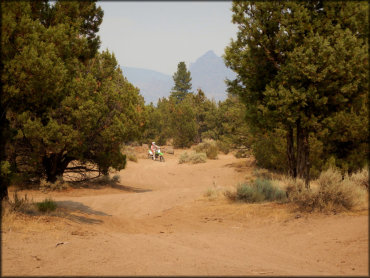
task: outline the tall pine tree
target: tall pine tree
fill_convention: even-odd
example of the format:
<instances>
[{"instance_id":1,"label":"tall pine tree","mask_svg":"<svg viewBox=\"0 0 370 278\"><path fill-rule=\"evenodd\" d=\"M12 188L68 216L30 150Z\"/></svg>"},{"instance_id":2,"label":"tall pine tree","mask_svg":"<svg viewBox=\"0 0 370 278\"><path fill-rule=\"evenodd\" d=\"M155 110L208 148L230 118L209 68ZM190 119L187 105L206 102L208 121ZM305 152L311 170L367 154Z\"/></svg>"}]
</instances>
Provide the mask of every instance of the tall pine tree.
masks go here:
<instances>
[{"instance_id":1,"label":"tall pine tree","mask_svg":"<svg viewBox=\"0 0 370 278\"><path fill-rule=\"evenodd\" d=\"M174 87L172 89L171 96L175 98L177 102L181 102L191 91L190 91L192 87L191 80L192 80L191 76L190 71L187 70L185 62L180 62L178 65L177 71L173 76L174 83Z\"/></svg>"}]
</instances>

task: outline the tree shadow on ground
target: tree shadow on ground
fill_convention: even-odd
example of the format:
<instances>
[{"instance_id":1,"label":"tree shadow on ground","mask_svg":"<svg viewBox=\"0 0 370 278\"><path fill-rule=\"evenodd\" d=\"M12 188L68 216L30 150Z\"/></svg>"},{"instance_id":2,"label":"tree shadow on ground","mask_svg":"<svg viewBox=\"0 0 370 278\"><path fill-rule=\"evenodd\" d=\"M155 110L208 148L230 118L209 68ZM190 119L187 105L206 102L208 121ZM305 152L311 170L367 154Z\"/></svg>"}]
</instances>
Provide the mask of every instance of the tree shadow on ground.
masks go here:
<instances>
[{"instance_id":1,"label":"tree shadow on ground","mask_svg":"<svg viewBox=\"0 0 370 278\"><path fill-rule=\"evenodd\" d=\"M93 189L97 190L109 187L111 188L120 190L128 192L139 193L143 193L153 191L150 189L146 189L135 187L120 184L120 183L112 181L103 181L105 182L99 181L86 181L88 182L75 183L71 183L70 186L76 189L81 188Z\"/></svg>"},{"instance_id":2,"label":"tree shadow on ground","mask_svg":"<svg viewBox=\"0 0 370 278\"><path fill-rule=\"evenodd\" d=\"M84 215L93 216L112 216L110 215L100 211L94 210L87 206L82 203L73 201L56 201L56 202L58 209L58 213L55 215L57 216L66 218L74 222L81 223L94 224L98 224L103 222L102 220L84 216Z\"/></svg>"}]
</instances>

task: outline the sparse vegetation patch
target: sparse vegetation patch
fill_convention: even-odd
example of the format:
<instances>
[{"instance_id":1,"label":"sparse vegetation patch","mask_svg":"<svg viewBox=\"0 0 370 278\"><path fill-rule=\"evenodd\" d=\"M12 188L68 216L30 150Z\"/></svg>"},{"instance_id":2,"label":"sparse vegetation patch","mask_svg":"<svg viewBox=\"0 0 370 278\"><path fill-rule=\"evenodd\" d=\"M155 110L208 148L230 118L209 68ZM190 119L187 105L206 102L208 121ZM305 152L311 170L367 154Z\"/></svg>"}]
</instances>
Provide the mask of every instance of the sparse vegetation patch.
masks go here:
<instances>
[{"instance_id":1,"label":"sparse vegetation patch","mask_svg":"<svg viewBox=\"0 0 370 278\"><path fill-rule=\"evenodd\" d=\"M256 203L266 201L277 201L282 202L286 201L286 195L285 191L284 191L272 184L271 180L263 179L258 179L251 183L243 183L238 185L235 192L226 191L225 195L232 200L237 200L246 202L251 203Z\"/></svg>"}]
</instances>

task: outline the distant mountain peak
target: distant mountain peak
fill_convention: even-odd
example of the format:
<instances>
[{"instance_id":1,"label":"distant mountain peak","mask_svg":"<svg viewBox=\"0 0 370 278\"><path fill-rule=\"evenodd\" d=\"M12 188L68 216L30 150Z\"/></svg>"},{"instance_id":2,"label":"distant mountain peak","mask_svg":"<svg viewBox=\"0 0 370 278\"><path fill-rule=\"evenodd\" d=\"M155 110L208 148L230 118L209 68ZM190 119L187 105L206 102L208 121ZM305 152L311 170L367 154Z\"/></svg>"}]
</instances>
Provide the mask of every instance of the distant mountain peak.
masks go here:
<instances>
[{"instance_id":1,"label":"distant mountain peak","mask_svg":"<svg viewBox=\"0 0 370 278\"><path fill-rule=\"evenodd\" d=\"M211 50L207 51L203 56L200 57L209 56L214 56L218 57L213 50Z\"/></svg>"},{"instance_id":2,"label":"distant mountain peak","mask_svg":"<svg viewBox=\"0 0 370 278\"><path fill-rule=\"evenodd\" d=\"M217 56L213 50L209 50L195 61L196 62L190 64L189 71L191 72L192 80L192 87L195 92L199 87L203 90L208 98L212 98L217 101L226 99L227 96L226 89L225 79L233 79L236 74L226 67L221 57ZM151 70L138 68L122 67L123 73L127 78L131 82L140 89L141 93L144 97L146 103L156 103L159 98L169 96L171 89L173 86L173 80L171 76Z\"/></svg>"},{"instance_id":3,"label":"distant mountain peak","mask_svg":"<svg viewBox=\"0 0 370 278\"><path fill-rule=\"evenodd\" d=\"M217 56L213 50L210 50L208 51L197 59L195 62L190 64L190 68L191 67L195 64L200 63L198 62L203 63L204 61L208 61L212 60L216 61L220 60L222 61L222 59L218 56Z\"/></svg>"}]
</instances>

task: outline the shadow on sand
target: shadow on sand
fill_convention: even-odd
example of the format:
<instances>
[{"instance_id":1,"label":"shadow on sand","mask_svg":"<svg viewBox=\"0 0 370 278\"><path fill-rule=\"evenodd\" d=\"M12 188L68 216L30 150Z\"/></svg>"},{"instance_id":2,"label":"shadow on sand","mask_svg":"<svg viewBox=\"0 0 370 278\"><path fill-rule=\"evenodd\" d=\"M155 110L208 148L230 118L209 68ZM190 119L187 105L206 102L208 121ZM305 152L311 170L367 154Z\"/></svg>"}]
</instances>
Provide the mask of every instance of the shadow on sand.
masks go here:
<instances>
[{"instance_id":1,"label":"shadow on sand","mask_svg":"<svg viewBox=\"0 0 370 278\"><path fill-rule=\"evenodd\" d=\"M90 216L112 216L103 212L94 210L87 206L79 202L71 201L56 201L57 207L59 208L58 210L58 214L55 216L63 217L78 223L97 224L104 222L100 219L91 218L80 214L84 214Z\"/></svg>"},{"instance_id":2,"label":"shadow on sand","mask_svg":"<svg viewBox=\"0 0 370 278\"><path fill-rule=\"evenodd\" d=\"M123 185L117 182L109 181L104 182L98 181L91 181L89 182L73 183L72 182L70 186L74 188L82 188L93 189L97 190L109 187L111 188L120 190L128 192L139 193L149 192L153 190L149 189L146 189L129 186Z\"/></svg>"}]
</instances>

